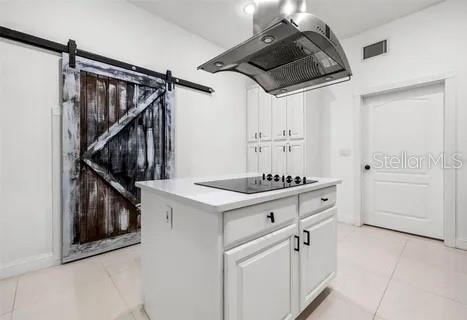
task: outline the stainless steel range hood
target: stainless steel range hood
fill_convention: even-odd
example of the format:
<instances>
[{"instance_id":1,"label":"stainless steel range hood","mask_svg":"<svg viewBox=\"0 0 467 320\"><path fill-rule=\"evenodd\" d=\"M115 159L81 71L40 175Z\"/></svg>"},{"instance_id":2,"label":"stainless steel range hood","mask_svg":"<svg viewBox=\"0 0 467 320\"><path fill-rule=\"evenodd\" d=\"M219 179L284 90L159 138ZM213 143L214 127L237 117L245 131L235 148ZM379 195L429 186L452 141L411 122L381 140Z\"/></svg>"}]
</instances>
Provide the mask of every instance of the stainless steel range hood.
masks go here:
<instances>
[{"instance_id":1,"label":"stainless steel range hood","mask_svg":"<svg viewBox=\"0 0 467 320\"><path fill-rule=\"evenodd\" d=\"M231 49L197 68L212 73L224 71L230 71L242 73L257 82L266 92L278 96L282 96L313 89L345 81L350 80L352 73L344 51L336 37L328 25L315 16L306 12L306 0L257 0L253 22L254 36L243 43Z\"/></svg>"}]
</instances>

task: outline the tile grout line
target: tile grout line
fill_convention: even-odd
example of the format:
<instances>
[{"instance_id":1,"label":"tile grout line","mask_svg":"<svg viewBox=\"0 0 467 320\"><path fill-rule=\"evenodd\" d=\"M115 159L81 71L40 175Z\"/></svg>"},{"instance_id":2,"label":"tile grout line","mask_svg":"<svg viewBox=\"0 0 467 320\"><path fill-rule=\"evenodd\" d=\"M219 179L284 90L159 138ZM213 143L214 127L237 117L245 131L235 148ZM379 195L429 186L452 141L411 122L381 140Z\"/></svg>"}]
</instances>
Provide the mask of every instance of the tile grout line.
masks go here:
<instances>
[{"instance_id":1,"label":"tile grout line","mask_svg":"<svg viewBox=\"0 0 467 320\"><path fill-rule=\"evenodd\" d=\"M375 312L372 319L375 320L379 309L381 306L382 302L389 287L393 279L395 273L397 269L403 253L404 252L409 241L409 239L406 239L403 249L401 251L397 260L397 262L393 270L385 288L382 295Z\"/></svg>"},{"instance_id":2,"label":"tile grout line","mask_svg":"<svg viewBox=\"0 0 467 320\"><path fill-rule=\"evenodd\" d=\"M115 281L109 271L104 265L100 258L99 260L98 258L99 262L104 269L106 273L110 279L112 283L118 294L121 298L128 310L130 315L131 315L131 318L136 320L135 316L134 316L133 312L128 305L127 301L126 300L116 284Z\"/></svg>"}]
</instances>

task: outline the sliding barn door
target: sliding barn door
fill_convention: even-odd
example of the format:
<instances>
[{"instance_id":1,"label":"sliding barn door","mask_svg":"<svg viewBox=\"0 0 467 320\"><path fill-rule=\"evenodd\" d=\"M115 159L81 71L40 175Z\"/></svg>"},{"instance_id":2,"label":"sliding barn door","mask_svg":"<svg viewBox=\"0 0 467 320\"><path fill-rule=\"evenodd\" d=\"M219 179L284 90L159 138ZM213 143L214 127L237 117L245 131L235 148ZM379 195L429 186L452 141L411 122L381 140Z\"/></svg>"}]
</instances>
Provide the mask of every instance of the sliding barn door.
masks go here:
<instances>
[{"instance_id":1,"label":"sliding barn door","mask_svg":"<svg viewBox=\"0 0 467 320\"><path fill-rule=\"evenodd\" d=\"M62 185L63 213L63 244L62 261L67 262L140 242L140 191L135 186L136 181L169 178L173 173L173 91L168 89L163 80L85 59L77 58L75 69L69 66L68 55L64 54L62 63L63 87L62 147L63 151Z\"/></svg>"}]
</instances>

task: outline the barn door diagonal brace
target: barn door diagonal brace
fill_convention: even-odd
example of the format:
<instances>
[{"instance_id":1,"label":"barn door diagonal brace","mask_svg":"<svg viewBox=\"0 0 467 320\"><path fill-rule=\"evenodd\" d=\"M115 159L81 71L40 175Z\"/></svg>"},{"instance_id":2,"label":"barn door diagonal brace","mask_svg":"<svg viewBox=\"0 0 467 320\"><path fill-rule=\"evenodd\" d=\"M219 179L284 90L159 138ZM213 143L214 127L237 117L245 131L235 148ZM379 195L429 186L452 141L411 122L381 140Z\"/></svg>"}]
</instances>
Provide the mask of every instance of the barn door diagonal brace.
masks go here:
<instances>
[{"instance_id":1,"label":"barn door diagonal brace","mask_svg":"<svg viewBox=\"0 0 467 320\"><path fill-rule=\"evenodd\" d=\"M75 57L77 56L122 68L164 80L167 80L167 74L162 73L134 65L121 61L106 57L86 51L78 49L75 41L71 40L66 45L52 41L29 34L0 26L0 37L10 40L41 48L47 50L59 53L70 53L70 67L72 67L71 63L72 61L71 56ZM177 78L172 76L172 83L181 86L205 93L211 94L215 92L213 88L183 79Z\"/></svg>"}]
</instances>

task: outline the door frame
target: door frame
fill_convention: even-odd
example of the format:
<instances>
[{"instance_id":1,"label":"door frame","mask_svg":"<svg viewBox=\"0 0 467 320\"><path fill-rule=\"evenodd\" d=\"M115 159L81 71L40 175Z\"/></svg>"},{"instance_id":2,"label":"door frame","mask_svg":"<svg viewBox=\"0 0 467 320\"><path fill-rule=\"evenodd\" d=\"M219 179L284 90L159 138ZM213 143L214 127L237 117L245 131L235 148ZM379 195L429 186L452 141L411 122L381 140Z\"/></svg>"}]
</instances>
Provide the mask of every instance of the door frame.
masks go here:
<instances>
[{"instance_id":1,"label":"door frame","mask_svg":"<svg viewBox=\"0 0 467 320\"><path fill-rule=\"evenodd\" d=\"M443 153L450 154L457 152L457 124L456 120L457 110L457 81L455 73L442 73L413 79L406 81L385 84L380 86L364 88L359 93L354 95L354 150L360 150L355 154L354 161L355 176L354 195L355 200L354 215L354 225L363 226L363 190L362 185L363 175L362 164L363 130L363 122L362 120L364 104L364 99L372 96L420 87L436 84L443 84L445 97L444 102L444 121L443 125L444 135L444 146ZM443 184L444 194L443 204L444 210L444 242L446 246L452 247L456 247L456 169L443 170L444 186Z\"/></svg>"}]
</instances>

